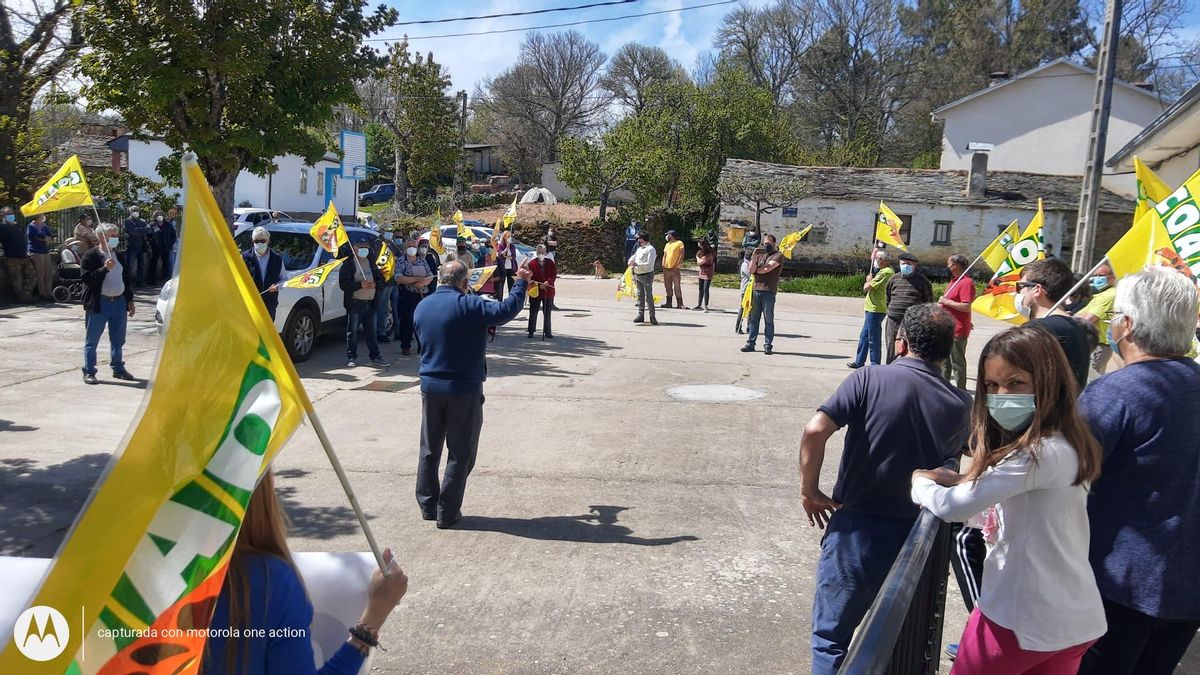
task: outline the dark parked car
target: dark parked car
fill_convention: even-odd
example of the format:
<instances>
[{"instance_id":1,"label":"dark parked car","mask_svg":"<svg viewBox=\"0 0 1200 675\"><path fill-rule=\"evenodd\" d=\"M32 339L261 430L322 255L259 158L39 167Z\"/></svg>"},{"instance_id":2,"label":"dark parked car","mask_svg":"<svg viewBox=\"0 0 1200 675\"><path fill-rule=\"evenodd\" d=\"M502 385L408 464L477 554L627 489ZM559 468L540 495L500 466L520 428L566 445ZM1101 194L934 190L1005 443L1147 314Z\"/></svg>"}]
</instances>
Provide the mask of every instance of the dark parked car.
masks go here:
<instances>
[{"instance_id":1,"label":"dark parked car","mask_svg":"<svg viewBox=\"0 0 1200 675\"><path fill-rule=\"evenodd\" d=\"M396 189L394 183L381 183L371 187L367 192L360 193L358 197L360 206L368 206L374 204L392 200L395 195Z\"/></svg>"}]
</instances>

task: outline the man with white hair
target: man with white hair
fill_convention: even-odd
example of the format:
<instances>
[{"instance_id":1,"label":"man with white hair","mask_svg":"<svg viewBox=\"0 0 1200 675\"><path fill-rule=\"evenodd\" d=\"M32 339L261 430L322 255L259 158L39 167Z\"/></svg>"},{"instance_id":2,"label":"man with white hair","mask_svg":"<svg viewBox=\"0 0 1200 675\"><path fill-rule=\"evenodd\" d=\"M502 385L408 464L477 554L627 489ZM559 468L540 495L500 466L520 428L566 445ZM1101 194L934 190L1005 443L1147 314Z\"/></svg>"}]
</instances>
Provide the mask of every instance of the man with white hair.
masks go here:
<instances>
[{"instance_id":1,"label":"man with white hair","mask_svg":"<svg viewBox=\"0 0 1200 675\"><path fill-rule=\"evenodd\" d=\"M1085 655L1079 673L1087 675L1121 673L1172 673L1200 627L1200 489L1200 365L1186 356L1194 338L1198 306L1197 289L1191 280L1169 267L1156 267L1125 277L1117 284L1111 320L1109 344L1126 365L1090 383L1079 400L1080 410L1103 449L1102 475L1092 484L1088 508L1091 531L1090 558L1106 613L1108 631Z\"/></svg>"},{"instance_id":2,"label":"man with white hair","mask_svg":"<svg viewBox=\"0 0 1200 675\"><path fill-rule=\"evenodd\" d=\"M282 280L283 264L282 256L270 249L270 233L264 226L256 226L252 232L252 249L243 253L242 257L272 320L275 319L278 302L279 287Z\"/></svg>"},{"instance_id":3,"label":"man with white hair","mask_svg":"<svg viewBox=\"0 0 1200 675\"><path fill-rule=\"evenodd\" d=\"M127 322L134 314L132 277L124 256L116 250L120 242L118 226L105 222L96 228L98 246L87 251L81 263L83 281L86 286L81 300L85 311L85 332L83 379L86 384L97 384L97 349L100 338L107 327L110 343L110 362L114 379L136 381L124 366L123 353Z\"/></svg>"}]
</instances>

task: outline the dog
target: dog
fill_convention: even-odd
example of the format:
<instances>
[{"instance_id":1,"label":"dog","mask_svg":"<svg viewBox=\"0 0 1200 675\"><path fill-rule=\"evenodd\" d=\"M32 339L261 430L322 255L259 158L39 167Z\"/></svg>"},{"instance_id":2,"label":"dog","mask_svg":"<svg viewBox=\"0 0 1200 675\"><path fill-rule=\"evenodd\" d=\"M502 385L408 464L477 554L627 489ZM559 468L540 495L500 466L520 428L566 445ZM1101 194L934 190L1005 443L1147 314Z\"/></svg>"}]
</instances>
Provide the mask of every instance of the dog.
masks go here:
<instances>
[{"instance_id":1,"label":"dog","mask_svg":"<svg viewBox=\"0 0 1200 675\"><path fill-rule=\"evenodd\" d=\"M594 279L609 279L609 274L601 261L598 259L593 261L594 275Z\"/></svg>"}]
</instances>

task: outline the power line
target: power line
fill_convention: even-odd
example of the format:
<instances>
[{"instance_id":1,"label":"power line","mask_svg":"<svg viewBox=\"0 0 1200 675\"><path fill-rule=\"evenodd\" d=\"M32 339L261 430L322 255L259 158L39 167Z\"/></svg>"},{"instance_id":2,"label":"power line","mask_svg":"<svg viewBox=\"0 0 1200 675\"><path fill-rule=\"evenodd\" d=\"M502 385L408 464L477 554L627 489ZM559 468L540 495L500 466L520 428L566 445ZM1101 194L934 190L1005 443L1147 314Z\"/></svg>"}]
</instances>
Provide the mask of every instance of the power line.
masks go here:
<instances>
[{"instance_id":1,"label":"power line","mask_svg":"<svg viewBox=\"0 0 1200 675\"><path fill-rule=\"evenodd\" d=\"M742 0L724 0L717 2L713 2L689 7L685 7L612 17L586 20L547 25L507 29L409 37L368 38L366 42L394 42L406 39L410 41L447 38L475 36L531 31L552 28L570 27L587 24L607 22L658 15L733 4Z\"/></svg>"},{"instance_id":2,"label":"power line","mask_svg":"<svg viewBox=\"0 0 1200 675\"><path fill-rule=\"evenodd\" d=\"M599 2L575 6L551 8L527 11L474 16L411 21L397 23L393 26L433 24L486 19L532 15L555 12L570 11L598 7L633 3L641 0L612 0L605 2Z\"/></svg>"}]
</instances>

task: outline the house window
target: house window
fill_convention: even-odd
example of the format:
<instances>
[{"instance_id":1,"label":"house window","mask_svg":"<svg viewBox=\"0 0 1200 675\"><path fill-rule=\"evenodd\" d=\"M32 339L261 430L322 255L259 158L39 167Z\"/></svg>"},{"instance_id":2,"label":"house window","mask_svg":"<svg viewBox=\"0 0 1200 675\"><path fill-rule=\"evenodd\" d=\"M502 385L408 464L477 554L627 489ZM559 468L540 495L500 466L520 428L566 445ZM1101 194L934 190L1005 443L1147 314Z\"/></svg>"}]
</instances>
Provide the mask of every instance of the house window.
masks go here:
<instances>
[{"instance_id":1,"label":"house window","mask_svg":"<svg viewBox=\"0 0 1200 675\"><path fill-rule=\"evenodd\" d=\"M301 169L300 180L300 187L299 189L301 194L307 194L308 186L308 169Z\"/></svg>"},{"instance_id":2,"label":"house window","mask_svg":"<svg viewBox=\"0 0 1200 675\"><path fill-rule=\"evenodd\" d=\"M325 175L323 171L318 170L317 174L316 195L324 195L324 177Z\"/></svg>"},{"instance_id":3,"label":"house window","mask_svg":"<svg viewBox=\"0 0 1200 675\"><path fill-rule=\"evenodd\" d=\"M952 226L952 221L938 220L934 220L934 236L931 245L949 246Z\"/></svg>"}]
</instances>

